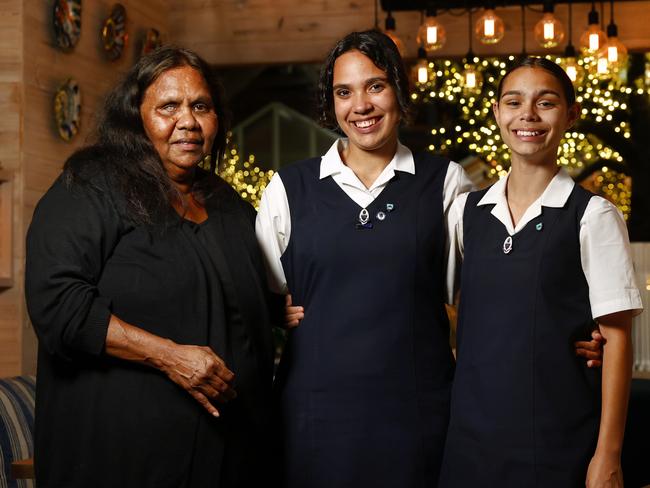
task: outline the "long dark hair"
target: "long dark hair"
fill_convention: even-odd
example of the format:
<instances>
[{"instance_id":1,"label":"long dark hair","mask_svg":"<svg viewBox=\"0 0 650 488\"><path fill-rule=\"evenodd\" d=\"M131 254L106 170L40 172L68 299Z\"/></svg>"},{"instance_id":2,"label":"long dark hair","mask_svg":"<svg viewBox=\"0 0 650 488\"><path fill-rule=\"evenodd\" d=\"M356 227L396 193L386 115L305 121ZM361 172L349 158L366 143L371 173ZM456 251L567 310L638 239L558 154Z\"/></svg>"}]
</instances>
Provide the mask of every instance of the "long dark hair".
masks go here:
<instances>
[{"instance_id":1,"label":"long dark hair","mask_svg":"<svg viewBox=\"0 0 650 488\"><path fill-rule=\"evenodd\" d=\"M412 107L409 88L409 79L402 59L397 47L389 37L377 30L370 30L361 32L353 32L338 41L327 57L321 69L318 86L318 103L319 121L323 126L334 129L337 125L334 109L333 88L333 79L334 65L337 58L348 51L357 50L366 56L379 68L386 73L388 81L395 91L400 108L402 119L406 122L410 121L412 113Z\"/></svg>"},{"instance_id":2,"label":"long dark hair","mask_svg":"<svg viewBox=\"0 0 650 488\"><path fill-rule=\"evenodd\" d=\"M562 67L552 61L545 58L537 57L525 57L518 60L512 65L501 79L498 86L497 93L497 103L500 101L504 82L509 75L514 71L522 67L537 68L545 70L557 79L560 83L567 102L568 107L571 107L576 101L575 89L571 80Z\"/></svg>"},{"instance_id":3,"label":"long dark hair","mask_svg":"<svg viewBox=\"0 0 650 488\"><path fill-rule=\"evenodd\" d=\"M187 49L170 46L164 46L142 57L107 96L98 122L95 144L78 151L69 158L64 167L64 177L68 183L75 181L85 184L89 183L89 161L96 167L99 163L109 178L111 185L125 197L127 215L136 223L151 223L175 201L182 200L178 191L165 172L158 154L145 133L140 113L140 107L146 90L164 72L179 67L188 66L198 71L207 82L218 119L218 131L211 150L211 166L216 168L225 150L229 118L224 103L223 91L214 69L195 53ZM200 199L207 198L218 180L198 171L191 192Z\"/></svg>"}]
</instances>

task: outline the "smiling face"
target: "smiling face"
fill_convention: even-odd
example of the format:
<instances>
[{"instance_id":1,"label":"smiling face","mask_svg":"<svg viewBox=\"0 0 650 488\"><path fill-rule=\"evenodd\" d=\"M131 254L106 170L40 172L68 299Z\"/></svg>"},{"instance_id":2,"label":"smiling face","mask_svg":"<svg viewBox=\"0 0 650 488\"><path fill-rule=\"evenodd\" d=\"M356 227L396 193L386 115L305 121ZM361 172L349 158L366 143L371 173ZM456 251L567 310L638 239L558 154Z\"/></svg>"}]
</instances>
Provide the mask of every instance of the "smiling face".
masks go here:
<instances>
[{"instance_id":1,"label":"smiling face","mask_svg":"<svg viewBox=\"0 0 650 488\"><path fill-rule=\"evenodd\" d=\"M140 108L140 112L145 132L156 150L169 177L174 181L182 181L192 174L196 166L205 156L210 154L218 128L218 120L208 85L202 75L196 70L188 66L181 66L164 72L146 89Z\"/></svg>"},{"instance_id":2,"label":"smiling face","mask_svg":"<svg viewBox=\"0 0 650 488\"><path fill-rule=\"evenodd\" d=\"M394 153L397 142L397 132L401 117L400 107L394 89L388 80L386 73L375 65L368 57L356 50L351 50L338 57L334 64L333 79L334 110L338 125L349 139L349 149L369 152L385 151Z\"/></svg>"},{"instance_id":3,"label":"smiling face","mask_svg":"<svg viewBox=\"0 0 650 488\"><path fill-rule=\"evenodd\" d=\"M575 104L569 106L560 81L552 74L544 69L536 67L520 67L509 73L503 83L500 99L493 106L493 111L503 139L512 152L513 162L524 161L536 164L556 164L558 146L565 132L576 120L579 114L579 106Z\"/></svg>"}]
</instances>

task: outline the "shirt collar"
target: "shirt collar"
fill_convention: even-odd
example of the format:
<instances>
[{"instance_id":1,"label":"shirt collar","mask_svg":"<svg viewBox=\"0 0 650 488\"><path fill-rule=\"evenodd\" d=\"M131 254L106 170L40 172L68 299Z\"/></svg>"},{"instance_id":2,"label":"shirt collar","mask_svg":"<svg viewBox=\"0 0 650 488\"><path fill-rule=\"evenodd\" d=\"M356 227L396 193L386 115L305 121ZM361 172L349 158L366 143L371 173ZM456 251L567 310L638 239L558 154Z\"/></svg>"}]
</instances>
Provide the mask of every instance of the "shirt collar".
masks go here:
<instances>
[{"instance_id":1,"label":"shirt collar","mask_svg":"<svg viewBox=\"0 0 650 488\"><path fill-rule=\"evenodd\" d=\"M550 182L540 197L539 202L541 206L560 208L564 206L572 191L575 183L563 167L557 173ZM477 205L497 204L506 200L506 192L507 180L510 174L509 172L506 177L502 178L491 186Z\"/></svg>"},{"instance_id":2,"label":"shirt collar","mask_svg":"<svg viewBox=\"0 0 650 488\"><path fill-rule=\"evenodd\" d=\"M320 173L319 178L322 179L342 172L347 168L341 159L340 152L344 150L348 142L347 138L340 138L335 141L326 153L321 159L320 168ZM396 153L388 165L386 169L405 172L415 175L415 165L412 153L409 149L398 141Z\"/></svg>"}]
</instances>

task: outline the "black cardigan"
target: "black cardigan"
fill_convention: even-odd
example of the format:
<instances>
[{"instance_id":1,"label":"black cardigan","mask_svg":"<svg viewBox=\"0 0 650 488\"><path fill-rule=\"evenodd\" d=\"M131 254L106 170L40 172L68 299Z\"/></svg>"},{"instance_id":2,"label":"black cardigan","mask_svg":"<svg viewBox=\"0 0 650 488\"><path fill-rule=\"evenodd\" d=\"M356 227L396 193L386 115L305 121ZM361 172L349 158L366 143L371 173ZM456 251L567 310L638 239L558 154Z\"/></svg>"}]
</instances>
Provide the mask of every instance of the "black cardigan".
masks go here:
<instances>
[{"instance_id":1,"label":"black cardigan","mask_svg":"<svg viewBox=\"0 0 650 488\"><path fill-rule=\"evenodd\" d=\"M88 185L66 184L60 177L38 204L27 236L26 295L29 313L39 339L35 444L36 477L39 486L100 487L252 486L269 473L264 465L269 438L268 423L273 361L272 338L263 262L254 235L254 210L221 180L206 204L208 220L200 226L180 218L172 210L165 225L153 227L133 225L125 215L125 200L108 182L105 172L100 169ZM156 369L106 356L103 351L110 313L132 324L178 343L211 346L235 373L238 398L220 409L222 417L214 420L196 401ZM240 314L236 331L228 319L227 295ZM225 266L231 272L225 283L217 271ZM207 248L205 242L218 243L219 253ZM211 232L210 239L199 239L198 232ZM230 294L224 292L224 284L230 286Z\"/></svg>"}]
</instances>

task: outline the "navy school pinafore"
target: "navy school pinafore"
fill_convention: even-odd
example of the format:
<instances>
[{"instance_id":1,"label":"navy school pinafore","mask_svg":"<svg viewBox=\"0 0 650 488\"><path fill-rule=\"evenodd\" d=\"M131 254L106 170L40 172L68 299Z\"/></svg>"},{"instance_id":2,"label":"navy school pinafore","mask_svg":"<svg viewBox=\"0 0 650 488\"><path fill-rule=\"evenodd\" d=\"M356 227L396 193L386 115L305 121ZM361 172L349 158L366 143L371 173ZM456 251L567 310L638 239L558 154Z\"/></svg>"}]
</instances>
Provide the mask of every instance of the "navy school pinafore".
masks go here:
<instances>
[{"instance_id":1,"label":"navy school pinafore","mask_svg":"<svg viewBox=\"0 0 650 488\"><path fill-rule=\"evenodd\" d=\"M276 381L284 449L284 488L428 488L436 486L448 420L449 399L454 363L449 344L449 327L444 307L443 262L445 241L442 192L449 161L428 155L415 158L416 174L398 172L368 209L370 226L357 226L361 209L330 177L319 179L320 158L307 160L279 171L288 197L291 216L291 241L281 260L294 303L305 306L306 314L299 327L291 330Z\"/></svg>"},{"instance_id":2,"label":"navy school pinafore","mask_svg":"<svg viewBox=\"0 0 650 488\"><path fill-rule=\"evenodd\" d=\"M508 235L506 228L491 212L494 205L476 206L487 190L469 194L464 213L464 249L458 332L458 362L452 396L451 416L440 482L440 487L559 488L584 486L587 467L596 445L600 413L600 372L587 368L585 361L575 355L573 341L588 338L593 323L586 280L581 265L579 235L579 222L592 195L576 184L563 208L542 207L542 213L512 237L512 249L504 254L504 241Z\"/></svg>"}]
</instances>

